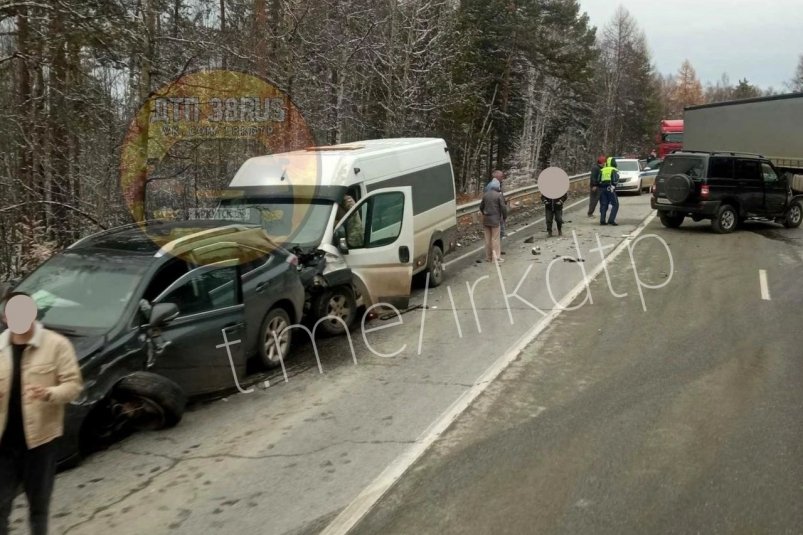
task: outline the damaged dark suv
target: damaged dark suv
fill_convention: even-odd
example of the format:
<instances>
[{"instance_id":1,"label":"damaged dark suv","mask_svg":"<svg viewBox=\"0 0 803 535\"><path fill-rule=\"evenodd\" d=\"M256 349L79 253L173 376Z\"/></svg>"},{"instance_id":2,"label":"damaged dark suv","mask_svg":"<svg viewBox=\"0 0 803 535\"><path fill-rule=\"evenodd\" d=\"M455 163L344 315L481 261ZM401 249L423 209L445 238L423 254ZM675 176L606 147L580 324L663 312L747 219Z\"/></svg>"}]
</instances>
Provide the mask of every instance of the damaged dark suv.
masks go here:
<instances>
[{"instance_id":1,"label":"damaged dark suv","mask_svg":"<svg viewBox=\"0 0 803 535\"><path fill-rule=\"evenodd\" d=\"M748 219L762 219L784 224L788 229L800 226L803 215L803 201L800 196L793 196L787 175L779 173L768 159L758 155L727 152L715 152L680 151L667 156L656 178L652 191L651 207L656 209L663 225L670 228L678 228L687 216L696 221L707 219L712 220L712 228L719 233L730 233Z\"/></svg>"},{"instance_id":2,"label":"damaged dark suv","mask_svg":"<svg viewBox=\"0 0 803 535\"><path fill-rule=\"evenodd\" d=\"M234 390L252 371L279 365L290 351L290 324L300 321L305 298L295 256L272 242L260 227L217 221L157 222L114 229L83 239L47 261L20 283L16 289L31 294L39 309L39 320L47 327L67 336L75 346L85 385L82 397L68 406L60 457L63 465L73 464L81 452L98 448L133 430L170 427L180 422L187 398Z\"/></svg>"}]
</instances>

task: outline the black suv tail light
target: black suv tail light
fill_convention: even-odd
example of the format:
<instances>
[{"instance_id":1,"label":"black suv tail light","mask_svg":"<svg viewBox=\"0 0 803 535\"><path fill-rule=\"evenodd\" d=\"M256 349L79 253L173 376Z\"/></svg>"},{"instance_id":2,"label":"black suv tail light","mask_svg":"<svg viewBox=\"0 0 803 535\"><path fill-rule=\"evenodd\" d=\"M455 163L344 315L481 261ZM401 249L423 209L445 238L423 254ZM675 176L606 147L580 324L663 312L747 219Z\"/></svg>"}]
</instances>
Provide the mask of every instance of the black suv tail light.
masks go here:
<instances>
[{"instance_id":1,"label":"black suv tail light","mask_svg":"<svg viewBox=\"0 0 803 535\"><path fill-rule=\"evenodd\" d=\"M709 191L709 187L706 183L701 186L700 194L703 199L707 199L709 197L710 189Z\"/></svg>"}]
</instances>

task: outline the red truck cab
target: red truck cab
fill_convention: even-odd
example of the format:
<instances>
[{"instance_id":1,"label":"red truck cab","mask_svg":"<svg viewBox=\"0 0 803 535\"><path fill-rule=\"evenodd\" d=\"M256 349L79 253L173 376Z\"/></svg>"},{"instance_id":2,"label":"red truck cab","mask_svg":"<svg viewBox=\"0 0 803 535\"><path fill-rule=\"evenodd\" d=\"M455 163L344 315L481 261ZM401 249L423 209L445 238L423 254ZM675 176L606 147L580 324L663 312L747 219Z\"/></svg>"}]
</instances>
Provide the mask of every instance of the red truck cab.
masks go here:
<instances>
[{"instance_id":1,"label":"red truck cab","mask_svg":"<svg viewBox=\"0 0 803 535\"><path fill-rule=\"evenodd\" d=\"M660 131L657 138L658 150L658 157L663 158L667 155L676 150L681 150L683 147L682 141L683 141L684 120L662 120L660 126Z\"/></svg>"}]
</instances>

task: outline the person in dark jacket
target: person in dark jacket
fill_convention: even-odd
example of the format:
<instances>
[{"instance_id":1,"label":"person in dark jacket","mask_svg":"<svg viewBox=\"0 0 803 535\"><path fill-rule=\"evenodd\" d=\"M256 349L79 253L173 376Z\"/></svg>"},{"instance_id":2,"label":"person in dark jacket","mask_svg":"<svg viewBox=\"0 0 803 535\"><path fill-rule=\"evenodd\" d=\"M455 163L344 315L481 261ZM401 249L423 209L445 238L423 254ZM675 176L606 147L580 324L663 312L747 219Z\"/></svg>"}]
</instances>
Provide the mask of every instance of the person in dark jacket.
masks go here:
<instances>
[{"instance_id":1,"label":"person in dark jacket","mask_svg":"<svg viewBox=\"0 0 803 535\"><path fill-rule=\"evenodd\" d=\"M601 170L606 161L606 157L604 155L600 155L591 170L590 181L590 192L588 217L594 217L594 213L600 198L600 188Z\"/></svg>"},{"instance_id":2,"label":"person in dark jacket","mask_svg":"<svg viewBox=\"0 0 803 535\"><path fill-rule=\"evenodd\" d=\"M483 225L485 242L486 260L488 262L496 261L501 263L505 260L501 258L500 227L502 223L507 216L507 207L503 197L498 188L491 187L484 195L480 205L480 211L483 217Z\"/></svg>"},{"instance_id":3,"label":"person in dark jacket","mask_svg":"<svg viewBox=\"0 0 803 535\"><path fill-rule=\"evenodd\" d=\"M557 226L558 236L562 236L563 214L563 206L568 197L568 192L559 198L555 199L550 198L542 194L541 199L545 207L545 217L548 237L552 237L553 219Z\"/></svg>"}]
</instances>

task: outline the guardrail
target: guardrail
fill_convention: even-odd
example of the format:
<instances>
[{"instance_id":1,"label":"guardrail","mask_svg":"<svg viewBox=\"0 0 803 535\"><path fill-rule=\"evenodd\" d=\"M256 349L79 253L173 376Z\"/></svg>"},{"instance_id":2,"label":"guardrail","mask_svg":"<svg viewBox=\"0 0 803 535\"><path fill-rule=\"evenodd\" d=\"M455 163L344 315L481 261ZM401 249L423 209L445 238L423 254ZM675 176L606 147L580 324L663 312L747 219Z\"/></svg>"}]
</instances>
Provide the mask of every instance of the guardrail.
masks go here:
<instances>
[{"instance_id":1,"label":"guardrail","mask_svg":"<svg viewBox=\"0 0 803 535\"><path fill-rule=\"evenodd\" d=\"M510 201L533 194L538 192L538 184L515 189L504 193L505 200ZM479 206L481 201L474 201L457 206L456 213L457 217L459 217L474 213L479 211ZM570 183L584 180L590 178L590 173L585 173L577 175L570 176Z\"/></svg>"}]
</instances>

